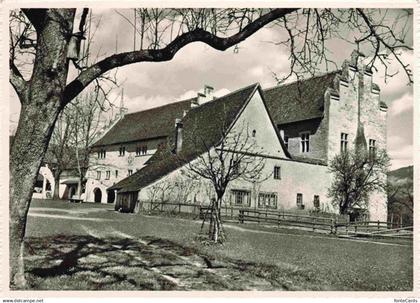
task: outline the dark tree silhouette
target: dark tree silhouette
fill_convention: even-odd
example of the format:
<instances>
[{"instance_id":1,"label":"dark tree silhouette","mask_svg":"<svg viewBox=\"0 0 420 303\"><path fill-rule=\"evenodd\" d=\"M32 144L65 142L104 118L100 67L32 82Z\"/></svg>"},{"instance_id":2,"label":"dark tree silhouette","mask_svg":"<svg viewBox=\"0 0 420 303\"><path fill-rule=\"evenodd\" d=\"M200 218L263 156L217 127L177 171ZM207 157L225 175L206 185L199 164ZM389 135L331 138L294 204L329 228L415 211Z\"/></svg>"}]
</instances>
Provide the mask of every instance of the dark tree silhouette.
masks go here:
<instances>
[{"instance_id":1,"label":"dark tree silhouette","mask_svg":"<svg viewBox=\"0 0 420 303\"><path fill-rule=\"evenodd\" d=\"M328 195L331 197L334 205L338 206L340 214L348 214L354 207L367 208L369 195L376 191L385 191L387 186L386 181L386 176L389 165L389 158L385 150L376 151L375 155L370 154L365 150L356 151L350 150L335 156L331 161L329 170L333 175L333 181L329 189Z\"/></svg>"}]
</instances>

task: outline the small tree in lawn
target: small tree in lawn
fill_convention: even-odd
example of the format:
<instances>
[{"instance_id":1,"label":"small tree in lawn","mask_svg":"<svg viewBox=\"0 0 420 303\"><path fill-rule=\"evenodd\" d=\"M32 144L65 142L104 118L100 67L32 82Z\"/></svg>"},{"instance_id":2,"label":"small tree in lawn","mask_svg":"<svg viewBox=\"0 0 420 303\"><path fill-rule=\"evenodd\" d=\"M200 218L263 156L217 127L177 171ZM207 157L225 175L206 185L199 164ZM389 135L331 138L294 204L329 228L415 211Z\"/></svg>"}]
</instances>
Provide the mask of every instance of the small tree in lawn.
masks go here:
<instances>
[{"instance_id":1,"label":"small tree in lawn","mask_svg":"<svg viewBox=\"0 0 420 303\"><path fill-rule=\"evenodd\" d=\"M382 191L386 189L386 175L389 165L389 158L385 150L373 151L369 151L362 149L351 150L343 152L334 157L330 164L330 170L333 174L333 181L329 189L328 195L331 197L334 205L338 206L340 214L349 214L354 207L366 208L370 194L376 191Z\"/></svg>"},{"instance_id":2,"label":"small tree in lawn","mask_svg":"<svg viewBox=\"0 0 420 303\"><path fill-rule=\"evenodd\" d=\"M265 166L265 158L261 156L261 149L257 149L257 145L254 139L250 135L248 127L242 127L237 131L227 132L226 127L221 130L221 141L219 145L213 146L209 146L203 138L196 138L194 144L196 149L204 151L197 158L192 161L187 162L180 158L186 165L185 173L192 178L202 178L209 181L213 188L215 194L215 198L211 197L210 201L210 211L209 240L216 243L222 243L226 238L221 219L221 211L222 201L228 187L233 181L240 179L251 182L263 179L263 170Z\"/></svg>"}]
</instances>

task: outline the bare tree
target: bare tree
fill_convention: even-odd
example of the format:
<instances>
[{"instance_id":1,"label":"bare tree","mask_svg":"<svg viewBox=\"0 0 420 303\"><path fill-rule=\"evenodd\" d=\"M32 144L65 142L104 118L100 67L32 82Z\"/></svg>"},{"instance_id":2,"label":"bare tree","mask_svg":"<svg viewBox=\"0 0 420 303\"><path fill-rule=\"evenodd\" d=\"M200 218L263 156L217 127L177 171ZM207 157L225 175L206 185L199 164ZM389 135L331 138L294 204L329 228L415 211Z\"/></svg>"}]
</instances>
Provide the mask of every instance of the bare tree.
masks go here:
<instances>
[{"instance_id":1,"label":"bare tree","mask_svg":"<svg viewBox=\"0 0 420 303\"><path fill-rule=\"evenodd\" d=\"M227 189L233 181L240 179L251 182L260 181L269 176L263 176L263 172L265 165L265 158L261 155L261 150L250 133L248 127L244 126L239 129L229 131L227 127L223 127L220 131L222 140L218 146L210 146L206 143L206 139L197 137L193 142L195 150L203 151L197 158L191 161L182 157L182 153L177 157L186 168L182 170L190 179L206 179L212 186L216 199L210 196L210 213L209 240L216 243L223 242L226 237L224 232L220 214L223 198Z\"/></svg>"},{"instance_id":2,"label":"bare tree","mask_svg":"<svg viewBox=\"0 0 420 303\"><path fill-rule=\"evenodd\" d=\"M54 178L55 184L53 199L59 199L59 190L60 178L64 170L72 169L74 164L73 157L74 150L70 142L71 125L69 117L66 110L60 114L53 133L51 139L45 158L49 160Z\"/></svg>"},{"instance_id":3,"label":"bare tree","mask_svg":"<svg viewBox=\"0 0 420 303\"><path fill-rule=\"evenodd\" d=\"M314 54L319 58L328 58L328 49L324 43L329 37L341 38L338 34L338 27L352 25L351 29L366 37L359 39L359 45L367 45L368 52L376 54L375 59L380 58L384 52L400 58L400 49L412 49L403 42L406 31L396 32L393 25L389 26L383 22L383 18L374 14L375 10L348 9L344 10L319 9L315 10L292 8L258 9L253 8L223 9L149 9L140 11L139 18L141 34L141 49L113 54L95 63L83 59L79 49L86 50L87 46L81 41L91 34L89 12L86 7L78 17L75 9L51 9L39 8L14 11L10 15L10 35L9 80L22 105L19 121L10 156L10 274L12 287L21 288L25 286L23 256L26 219L30 204L33 186L58 117L65 107L69 103L93 82L107 75L113 69L130 64L144 62L159 62L171 60L179 50L194 42L202 42L217 50L223 51L243 41L268 24L278 27L280 31L286 31L291 38L285 42L289 47L293 62L298 62L300 57L296 52L297 40L301 39L304 50L302 54L306 60L291 66L293 71L319 65ZM298 18L308 18L305 35L305 30L297 32L292 30ZM73 79L68 76L72 66L80 72ZM401 62L402 66L411 80L410 67ZM406 17L413 12L407 10ZM404 20L402 15L397 21ZM309 41L314 44L309 48Z\"/></svg>"},{"instance_id":4,"label":"bare tree","mask_svg":"<svg viewBox=\"0 0 420 303\"><path fill-rule=\"evenodd\" d=\"M347 214L351 212L354 207L366 208L370 194L376 191L385 191L386 187L386 176L389 165L389 158L385 150L377 151L373 154L365 150L354 151L350 150L337 155L332 159L328 169L333 174L333 180L328 192L328 196L332 199L332 203L339 208L340 214Z\"/></svg>"},{"instance_id":5,"label":"bare tree","mask_svg":"<svg viewBox=\"0 0 420 303\"><path fill-rule=\"evenodd\" d=\"M90 166L94 165L96 161L92 161L91 152L90 148L100 133L104 125L104 118L103 114L106 109L106 97L102 94L102 90L97 86L95 86L94 90L80 95L69 105L71 114L69 114L70 123L72 124L72 131L70 134L69 141L74 147L74 154L73 154L79 178L77 195L80 197L82 187L86 180L86 174Z\"/></svg>"},{"instance_id":6,"label":"bare tree","mask_svg":"<svg viewBox=\"0 0 420 303\"><path fill-rule=\"evenodd\" d=\"M414 205L413 192L413 184L412 180L405 182L392 182L388 180L387 188L388 208L388 213L391 214L397 213L401 216L405 216L406 224L412 224L413 222Z\"/></svg>"}]
</instances>

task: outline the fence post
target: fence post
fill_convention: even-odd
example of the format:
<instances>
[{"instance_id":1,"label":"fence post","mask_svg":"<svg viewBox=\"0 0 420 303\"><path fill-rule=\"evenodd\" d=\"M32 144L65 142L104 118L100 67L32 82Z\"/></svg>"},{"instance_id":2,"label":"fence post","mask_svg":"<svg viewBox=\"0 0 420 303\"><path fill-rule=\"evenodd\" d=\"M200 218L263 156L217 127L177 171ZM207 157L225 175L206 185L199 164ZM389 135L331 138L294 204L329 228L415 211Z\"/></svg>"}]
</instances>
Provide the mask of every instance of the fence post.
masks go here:
<instances>
[{"instance_id":1,"label":"fence post","mask_svg":"<svg viewBox=\"0 0 420 303\"><path fill-rule=\"evenodd\" d=\"M377 225L378 223L378 232L380 229L380 222L379 219Z\"/></svg>"},{"instance_id":2,"label":"fence post","mask_svg":"<svg viewBox=\"0 0 420 303\"><path fill-rule=\"evenodd\" d=\"M258 224L260 224L260 212L258 210Z\"/></svg>"},{"instance_id":3,"label":"fence post","mask_svg":"<svg viewBox=\"0 0 420 303\"><path fill-rule=\"evenodd\" d=\"M312 218L313 232L315 232L315 217Z\"/></svg>"},{"instance_id":4,"label":"fence post","mask_svg":"<svg viewBox=\"0 0 420 303\"><path fill-rule=\"evenodd\" d=\"M391 223L391 230L393 227L393 213L391 213L390 221Z\"/></svg>"},{"instance_id":5,"label":"fence post","mask_svg":"<svg viewBox=\"0 0 420 303\"><path fill-rule=\"evenodd\" d=\"M331 220L331 234L333 234L333 217Z\"/></svg>"},{"instance_id":6,"label":"fence post","mask_svg":"<svg viewBox=\"0 0 420 303\"><path fill-rule=\"evenodd\" d=\"M179 214L181 211L181 203L179 203L179 209L178 207L179 210Z\"/></svg>"}]
</instances>

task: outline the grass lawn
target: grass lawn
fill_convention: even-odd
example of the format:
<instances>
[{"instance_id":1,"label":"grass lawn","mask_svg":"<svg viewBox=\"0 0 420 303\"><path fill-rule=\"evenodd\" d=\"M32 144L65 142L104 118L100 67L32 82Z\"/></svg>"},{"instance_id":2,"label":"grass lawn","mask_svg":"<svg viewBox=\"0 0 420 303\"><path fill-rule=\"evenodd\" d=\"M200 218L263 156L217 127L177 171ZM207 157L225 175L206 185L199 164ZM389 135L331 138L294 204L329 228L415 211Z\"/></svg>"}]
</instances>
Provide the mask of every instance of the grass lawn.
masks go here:
<instances>
[{"instance_id":1,"label":"grass lawn","mask_svg":"<svg viewBox=\"0 0 420 303\"><path fill-rule=\"evenodd\" d=\"M35 200L31 206L27 230L27 248L26 269L32 289L82 289L207 290L412 290L412 279L413 249L410 242L401 243L348 240L299 230L277 229L228 223L224 225L229 239L224 245L212 246L203 245L197 237L201 222L176 218L114 213L112 205L76 204L60 201Z\"/></svg>"}]
</instances>

